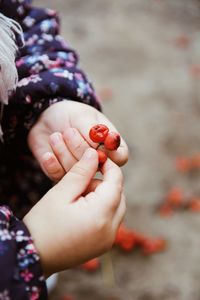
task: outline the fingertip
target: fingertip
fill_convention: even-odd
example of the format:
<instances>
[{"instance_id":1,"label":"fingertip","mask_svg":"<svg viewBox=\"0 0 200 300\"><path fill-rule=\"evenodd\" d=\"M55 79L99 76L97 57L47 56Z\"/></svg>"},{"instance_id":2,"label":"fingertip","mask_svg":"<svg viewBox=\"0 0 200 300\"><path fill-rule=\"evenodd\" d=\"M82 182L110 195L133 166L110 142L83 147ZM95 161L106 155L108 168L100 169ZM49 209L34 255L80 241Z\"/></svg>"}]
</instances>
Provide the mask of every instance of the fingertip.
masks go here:
<instances>
[{"instance_id":1,"label":"fingertip","mask_svg":"<svg viewBox=\"0 0 200 300\"><path fill-rule=\"evenodd\" d=\"M113 162L115 162L118 166L122 167L121 166L125 165L128 161L129 155L129 151L127 146L125 145L120 146L116 151L109 151L108 155Z\"/></svg>"},{"instance_id":2,"label":"fingertip","mask_svg":"<svg viewBox=\"0 0 200 300\"><path fill-rule=\"evenodd\" d=\"M51 179L56 181L62 178L64 174L64 171L57 159L55 155L54 154L50 152L46 152L42 157L42 166L47 176Z\"/></svg>"},{"instance_id":3,"label":"fingertip","mask_svg":"<svg viewBox=\"0 0 200 300\"><path fill-rule=\"evenodd\" d=\"M57 145L60 141L61 139L62 141L62 136L60 132L55 132L53 133L49 136L50 145L51 144L53 146Z\"/></svg>"},{"instance_id":4,"label":"fingertip","mask_svg":"<svg viewBox=\"0 0 200 300\"><path fill-rule=\"evenodd\" d=\"M42 159L43 164L48 167L49 166L51 165L55 162L55 158L54 154L50 152L47 152L43 154Z\"/></svg>"},{"instance_id":5,"label":"fingertip","mask_svg":"<svg viewBox=\"0 0 200 300\"><path fill-rule=\"evenodd\" d=\"M98 154L96 150L92 148L88 148L88 150L87 148L83 154L82 159L85 160L89 161L90 162L95 162L93 161L97 162L98 158Z\"/></svg>"}]
</instances>

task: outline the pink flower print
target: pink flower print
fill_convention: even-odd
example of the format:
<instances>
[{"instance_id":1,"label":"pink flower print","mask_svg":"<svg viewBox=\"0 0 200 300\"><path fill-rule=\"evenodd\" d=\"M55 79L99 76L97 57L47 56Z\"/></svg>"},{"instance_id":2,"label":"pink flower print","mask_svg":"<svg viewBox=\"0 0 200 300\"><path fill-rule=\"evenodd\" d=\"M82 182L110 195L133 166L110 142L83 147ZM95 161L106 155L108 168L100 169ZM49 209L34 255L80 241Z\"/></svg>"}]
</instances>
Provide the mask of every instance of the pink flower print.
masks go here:
<instances>
[{"instance_id":1,"label":"pink flower print","mask_svg":"<svg viewBox=\"0 0 200 300\"><path fill-rule=\"evenodd\" d=\"M73 54L71 53L68 54L68 58L71 62L75 62L75 58Z\"/></svg>"},{"instance_id":2,"label":"pink flower print","mask_svg":"<svg viewBox=\"0 0 200 300\"><path fill-rule=\"evenodd\" d=\"M48 67L50 65L51 61L49 59L48 55L44 54L45 55L40 56L40 60L44 65Z\"/></svg>"},{"instance_id":3,"label":"pink flower print","mask_svg":"<svg viewBox=\"0 0 200 300\"><path fill-rule=\"evenodd\" d=\"M56 15L56 11L55 11L51 9L47 9L49 8L45 9L48 15L51 16L55 16Z\"/></svg>"},{"instance_id":4,"label":"pink flower print","mask_svg":"<svg viewBox=\"0 0 200 300\"><path fill-rule=\"evenodd\" d=\"M9 291L8 290L4 290L1 294L0 292L0 300L11 300L10 296L9 295Z\"/></svg>"},{"instance_id":5,"label":"pink flower print","mask_svg":"<svg viewBox=\"0 0 200 300\"><path fill-rule=\"evenodd\" d=\"M30 243L26 246L26 249L28 254L32 254L37 253L36 249L33 243L32 242Z\"/></svg>"},{"instance_id":6,"label":"pink flower print","mask_svg":"<svg viewBox=\"0 0 200 300\"><path fill-rule=\"evenodd\" d=\"M30 95L27 95L25 99L27 101L25 102L29 104L32 103L32 99Z\"/></svg>"},{"instance_id":7,"label":"pink flower print","mask_svg":"<svg viewBox=\"0 0 200 300\"><path fill-rule=\"evenodd\" d=\"M59 77L68 78L66 79L72 80L73 78L73 74L68 71L69 70L65 70L61 72L58 72L54 73L55 76Z\"/></svg>"},{"instance_id":8,"label":"pink flower print","mask_svg":"<svg viewBox=\"0 0 200 300\"><path fill-rule=\"evenodd\" d=\"M53 41L53 36L49 34L43 33L42 35L42 39L46 40L44 41L49 41L49 42Z\"/></svg>"},{"instance_id":9,"label":"pink flower print","mask_svg":"<svg viewBox=\"0 0 200 300\"><path fill-rule=\"evenodd\" d=\"M30 46L34 44L35 44L36 40L37 42L38 36L35 34L31 36L26 42L26 46Z\"/></svg>"},{"instance_id":10,"label":"pink flower print","mask_svg":"<svg viewBox=\"0 0 200 300\"><path fill-rule=\"evenodd\" d=\"M64 49L68 49L69 48L69 44L59 35L57 35L56 37L55 35L55 40L59 41L61 43L61 47Z\"/></svg>"},{"instance_id":11,"label":"pink flower print","mask_svg":"<svg viewBox=\"0 0 200 300\"><path fill-rule=\"evenodd\" d=\"M77 80L82 81L83 79L83 77L81 73L75 73L74 75Z\"/></svg>"},{"instance_id":12,"label":"pink flower print","mask_svg":"<svg viewBox=\"0 0 200 300\"><path fill-rule=\"evenodd\" d=\"M24 270L24 271L20 273L21 277L23 278L25 282L29 282L33 277L33 273L32 273L27 269Z\"/></svg>"},{"instance_id":13,"label":"pink flower print","mask_svg":"<svg viewBox=\"0 0 200 300\"><path fill-rule=\"evenodd\" d=\"M30 237L24 236L24 232L22 230L18 230L16 233L15 237L17 242L27 241L29 238Z\"/></svg>"},{"instance_id":14,"label":"pink flower print","mask_svg":"<svg viewBox=\"0 0 200 300\"><path fill-rule=\"evenodd\" d=\"M29 16L28 16L24 19L23 23L28 27L29 27L29 28L33 26L35 22L35 19Z\"/></svg>"},{"instance_id":15,"label":"pink flower print","mask_svg":"<svg viewBox=\"0 0 200 300\"><path fill-rule=\"evenodd\" d=\"M3 206L1 207L0 208L0 212L4 214L7 220L9 220L11 215L11 212L10 211L7 207Z\"/></svg>"},{"instance_id":16,"label":"pink flower print","mask_svg":"<svg viewBox=\"0 0 200 300\"><path fill-rule=\"evenodd\" d=\"M31 80L31 78L29 77L25 78L24 78L19 81L17 85L17 87L20 87L28 85Z\"/></svg>"},{"instance_id":17,"label":"pink flower print","mask_svg":"<svg viewBox=\"0 0 200 300\"><path fill-rule=\"evenodd\" d=\"M30 76L30 81L34 83L36 83L40 81L42 81L42 80L38 74L35 74Z\"/></svg>"},{"instance_id":18,"label":"pink flower print","mask_svg":"<svg viewBox=\"0 0 200 300\"><path fill-rule=\"evenodd\" d=\"M16 66L19 67L24 64L24 60L25 59L21 58L20 59L16 61Z\"/></svg>"},{"instance_id":19,"label":"pink flower print","mask_svg":"<svg viewBox=\"0 0 200 300\"><path fill-rule=\"evenodd\" d=\"M65 64L66 67L73 67L74 65L72 62L66 61Z\"/></svg>"},{"instance_id":20,"label":"pink flower print","mask_svg":"<svg viewBox=\"0 0 200 300\"><path fill-rule=\"evenodd\" d=\"M31 295L30 300L38 300L39 298L39 289L37 287L33 287L31 293Z\"/></svg>"},{"instance_id":21,"label":"pink flower print","mask_svg":"<svg viewBox=\"0 0 200 300\"><path fill-rule=\"evenodd\" d=\"M2 241L11 240L12 238L8 230L6 229L2 229L4 230L0 230L0 240Z\"/></svg>"},{"instance_id":22,"label":"pink flower print","mask_svg":"<svg viewBox=\"0 0 200 300\"><path fill-rule=\"evenodd\" d=\"M41 64L37 63L36 64L32 66L31 71L30 73L34 73L32 74L36 73L36 74L40 72L43 68L43 66Z\"/></svg>"}]
</instances>

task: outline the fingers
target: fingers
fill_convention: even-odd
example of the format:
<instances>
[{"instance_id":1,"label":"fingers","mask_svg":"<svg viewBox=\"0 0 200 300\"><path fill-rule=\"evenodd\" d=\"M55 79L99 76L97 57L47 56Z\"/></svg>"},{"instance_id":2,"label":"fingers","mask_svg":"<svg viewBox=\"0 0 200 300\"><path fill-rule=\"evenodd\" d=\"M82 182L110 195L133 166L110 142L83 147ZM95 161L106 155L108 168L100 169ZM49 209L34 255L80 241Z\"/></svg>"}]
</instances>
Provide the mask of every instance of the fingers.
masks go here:
<instances>
[{"instance_id":1,"label":"fingers","mask_svg":"<svg viewBox=\"0 0 200 300\"><path fill-rule=\"evenodd\" d=\"M64 172L68 172L71 168L76 162L77 161L69 150L64 141L63 138L62 134L60 132L56 132L52 134L49 139L50 144L55 155L60 164L60 168L62 168L66 171Z\"/></svg>"},{"instance_id":2,"label":"fingers","mask_svg":"<svg viewBox=\"0 0 200 300\"><path fill-rule=\"evenodd\" d=\"M50 152L46 152L42 157L41 161L42 167L42 168L47 176L53 181L57 182L58 181L64 176L65 172L63 168L61 166L59 162L54 154Z\"/></svg>"},{"instance_id":3,"label":"fingers","mask_svg":"<svg viewBox=\"0 0 200 300\"><path fill-rule=\"evenodd\" d=\"M65 130L63 134L63 138L67 147L69 150L78 161L82 156L83 154L90 146L81 135L77 129L73 128L69 128Z\"/></svg>"},{"instance_id":4,"label":"fingers","mask_svg":"<svg viewBox=\"0 0 200 300\"><path fill-rule=\"evenodd\" d=\"M98 201L97 205L104 207L104 210L106 210L108 214L112 217L115 212L119 206L123 189L123 178L121 170L117 165L110 160L108 159L104 165L102 169L103 177L103 181L99 182L95 190L94 191L94 195L101 201ZM91 194L87 194L89 195L85 196L89 199ZM93 198L94 200L94 197L90 197Z\"/></svg>"},{"instance_id":5,"label":"fingers","mask_svg":"<svg viewBox=\"0 0 200 300\"><path fill-rule=\"evenodd\" d=\"M86 190L83 194L83 196L85 196L90 193L95 191L95 190L100 183L102 183L102 180L98 179L94 179L96 178L92 179L89 185Z\"/></svg>"},{"instance_id":6,"label":"fingers","mask_svg":"<svg viewBox=\"0 0 200 300\"><path fill-rule=\"evenodd\" d=\"M85 151L89 146L77 129L73 128L68 128L63 134L63 135L59 132L55 132L49 137L49 141L51 148L53 152L51 156L51 164L47 161L43 160L42 164L46 174L52 179L56 181L60 180L72 167L83 155ZM46 153L44 159L46 159L50 157L49 153ZM52 162L52 158L54 155L54 162Z\"/></svg>"},{"instance_id":7,"label":"fingers","mask_svg":"<svg viewBox=\"0 0 200 300\"><path fill-rule=\"evenodd\" d=\"M98 156L96 150L90 148L88 149L87 149L82 157L70 170L60 181L54 188L56 187L58 193L59 193L62 199L64 194L66 194L66 198L70 199L70 201L74 201L75 200L81 195L85 192L90 182L94 176L98 168Z\"/></svg>"}]
</instances>

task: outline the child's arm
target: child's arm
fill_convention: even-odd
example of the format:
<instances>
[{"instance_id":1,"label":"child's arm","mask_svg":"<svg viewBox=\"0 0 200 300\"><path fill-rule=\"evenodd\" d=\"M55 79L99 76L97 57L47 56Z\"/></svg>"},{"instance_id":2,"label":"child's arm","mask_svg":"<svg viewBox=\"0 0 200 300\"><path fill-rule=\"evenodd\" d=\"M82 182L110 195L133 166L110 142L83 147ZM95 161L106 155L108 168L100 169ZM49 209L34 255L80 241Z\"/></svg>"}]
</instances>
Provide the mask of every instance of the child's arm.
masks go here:
<instances>
[{"instance_id":1,"label":"child's arm","mask_svg":"<svg viewBox=\"0 0 200 300\"><path fill-rule=\"evenodd\" d=\"M76 163L64 177L37 203L25 217L24 221L30 231L40 255L44 272L47 277L53 273L84 262L89 259L100 255L109 249L113 244L117 230L124 216L125 210L125 198L123 192L123 180L120 168L108 159L103 168L103 180L92 180L98 168L98 159L97 152L90 148L84 154L80 161Z\"/></svg>"},{"instance_id":2,"label":"child's arm","mask_svg":"<svg viewBox=\"0 0 200 300\"><path fill-rule=\"evenodd\" d=\"M6 15L18 21L21 25L24 31L25 47L21 49L17 59L16 64L19 76L19 82L15 93L4 110L4 114L2 122L5 143L15 144L10 148L14 150L16 145L21 153L27 150L26 140L29 132L29 145L44 170L44 164L43 155L51 150L49 143L48 136L57 131L62 132L66 130L69 125L74 127L83 135L83 139L89 144L88 137L89 126L98 122L107 123L111 129L113 126L103 115L98 113L100 106L98 99L92 86L83 71L78 68L78 57L76 53L59 35L59 21L57 13L52 10L36 8L31 5L31 1L27 0L16 0L14 4L11 0L0 2L0 10ZM122 147L114 154L108 154L117 164L124 164L127 160L128 153L126 144L122 141ZM66 170L62 170L62 166L57 164L57 172L56 179L60 179ZM55 177L49 170L45 169L46 174L51 178ZM30 130L41 115L41 117L34 130ZM36 149L35 144L36 140L40 140L38 150ZM82 103L86 103L88 108L83 108ZM75 102L67 106L66 102ZM75 116L74 112L74 106L77 111ZM71 119L73 124L68 124ZM52 109L48 107L53 104ZM72 160L69 160L70 167Z\"/></svg>"},{"instance_id":3,"label":"child's arm","mask_svg":"<svg viewBox=\"0 0 200 300\"><path fill-rule=\"evenodd\" d=\"M0 206L0 273L1 271L0 280L0 299L8 299L23 300L30 299L47 300L47 292L45 280L40 262L40 258L27 228L24 223L16 218L8 206Z\"/></svg>"},{"instance_id":4,"label":"child's arm","mask_svg":"<svg viewBox=\"0 0 200 300\"><path fill-rule=\"evenodd\" d=\"M0 11L7 16L12 18L20 23L24 32L25 46L20 49L16 62L17 69L19 76L19 81L15 92L9 101L9 105L5 106L2 123L5 144L17 144L19 150L23 147L23 151L27 151L27 144L25 144L29 130L35 123L43 111L53 104L59 102L69 100L85 103L100 110L100 105L92 85L83 71L78 68L78 54L64 40L59 34L60 26L58 15L55 11L43 8L37 8L32 5L30 0L17 0L13 2L12 0L0 1Z\"/></svg>"}]
</instances>

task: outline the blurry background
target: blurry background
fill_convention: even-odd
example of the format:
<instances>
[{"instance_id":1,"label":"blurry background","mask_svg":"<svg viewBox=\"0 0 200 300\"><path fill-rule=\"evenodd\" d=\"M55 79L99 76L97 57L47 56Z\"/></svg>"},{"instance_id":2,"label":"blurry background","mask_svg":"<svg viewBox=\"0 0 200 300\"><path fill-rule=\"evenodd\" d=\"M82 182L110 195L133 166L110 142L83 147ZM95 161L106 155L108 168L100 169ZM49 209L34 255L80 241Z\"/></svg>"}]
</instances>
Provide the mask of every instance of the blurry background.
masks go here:
<instances>
[{"instance_id":1,"label":"blurry background","mask_svg":"<svg viewBox=\"0 0 200 300\"><path fill-rule=\"evenodd\" d=\"M66 271L60 274L58 284L49 299L53 300L68 299L64 295L70 295L79 300L200 300L200 214L187 211L179 211L169 218L162 218L156 210L157 206L162 202L167 192L174 186L179 186L187 197L200 194L200 173L180 174L175 167L176 156L191 156L200 152L200 1L196 0L60 0L53 1L45 0L36 0L35 5L52 8L59 11L62 23L62 36L80 53L80 65L89 76L102 100L105 114L111 119L128 143L130 150L130 161L124 168L125 184L128 206L125 223L128 227L152 236L161 236L167 240L168 246L165 252L146 257L137 250L127 254L114 249L112 255L115 283L114 287L108 285L103 281L101 269L91 274L78 269Z\"/></svg>"}]
</instances>

